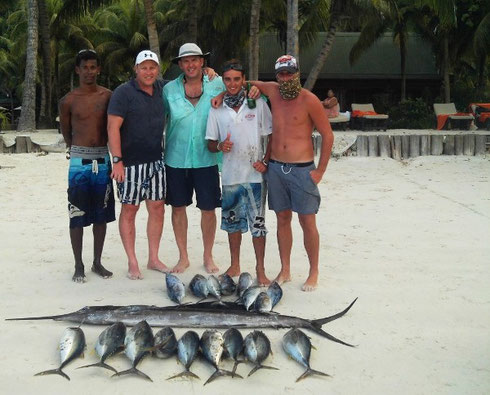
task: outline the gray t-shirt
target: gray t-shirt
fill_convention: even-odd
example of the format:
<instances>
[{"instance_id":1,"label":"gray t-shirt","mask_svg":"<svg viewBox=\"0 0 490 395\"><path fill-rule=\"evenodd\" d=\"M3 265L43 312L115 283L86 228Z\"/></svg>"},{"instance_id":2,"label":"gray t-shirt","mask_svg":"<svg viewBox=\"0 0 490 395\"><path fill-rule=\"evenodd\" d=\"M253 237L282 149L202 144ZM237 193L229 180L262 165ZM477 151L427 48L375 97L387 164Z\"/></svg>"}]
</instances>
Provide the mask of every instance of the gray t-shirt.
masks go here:
<instances>
[{"instance_id":1,"label":"gray t-shirt","mask_svg":"<svg viewBox=\"0 0 490 395\"><path fill-rule=\"evenodd\" d=\"M162 98L162 89L167 81L157 80L153 86L153 95L151 96L140 89L134 78L116 88L111 97L108 108L108 114L122 117L124 120L121 126L121 148L125 166L131 166L139 164L152 162L161 159L163 154L163 135L165 124L165 115L164 106Z\"/></svg>"}]
</instances>

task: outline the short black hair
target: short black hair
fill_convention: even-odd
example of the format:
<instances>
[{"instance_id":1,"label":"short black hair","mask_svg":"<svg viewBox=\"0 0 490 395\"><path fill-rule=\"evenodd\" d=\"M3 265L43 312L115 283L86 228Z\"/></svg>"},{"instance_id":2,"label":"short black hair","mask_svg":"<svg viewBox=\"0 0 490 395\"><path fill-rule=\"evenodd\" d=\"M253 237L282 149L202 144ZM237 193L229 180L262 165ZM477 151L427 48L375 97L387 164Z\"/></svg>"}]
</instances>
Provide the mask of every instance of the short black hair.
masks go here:
<instances>
[{"instance_id":1,"label":"short black hair","mask_svg":"<svg viewBox=\"0 0 490 395\"><path fill-rule=\"evenodd\" d=\"M75 62L77 67L80 66L82 60L96 60L98 66L100 64L100 60L98 54L92 49L83 49L78 52Z\"/></svg>"},{"instance_id":2,"label":"short black hair","mask_svg":"<svg viewBox=\"0 0 490 395\"><path fill-rule=\"evenodd\" d=\"M235 58L227 61L223 64L222 69L222 74L229 70L233 70L240 71L243 77L245 75L245 71L243 66L240 60Z\"/></svg>"}]
</instances>

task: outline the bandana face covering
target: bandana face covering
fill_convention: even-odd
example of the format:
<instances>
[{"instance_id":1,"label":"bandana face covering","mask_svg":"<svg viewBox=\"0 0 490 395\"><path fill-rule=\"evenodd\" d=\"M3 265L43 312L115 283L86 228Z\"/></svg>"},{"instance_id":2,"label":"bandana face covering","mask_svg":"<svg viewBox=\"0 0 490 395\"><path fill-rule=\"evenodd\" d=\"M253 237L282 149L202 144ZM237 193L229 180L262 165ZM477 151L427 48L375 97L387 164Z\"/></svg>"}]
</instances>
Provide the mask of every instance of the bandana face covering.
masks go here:
<instances>
[{"instance_id":1,"label":"bandana face covering","mask_svg":"<svg viewBox=\"0 0 490 395\"><path fill-rule=\"evenodd\" d=\"M287 81L279 81L279 89L281 97L286 100L291 100L296 98L299 94L302 88L301 85L299 72L294 75L294 77Z\"/></svg>"},{"instance_id":2,"label":"bandana face covering","mask_svg":"<svg viewBox=\"0 0 490 395\"><path fill-rule=\"evenodd\" d=\"M243 87L237 95L230 95L227 93L225 94L223 99L226 105L231 108L235 108L241 106L245 99L245 91Z\"/></svg>"}]
</instances>

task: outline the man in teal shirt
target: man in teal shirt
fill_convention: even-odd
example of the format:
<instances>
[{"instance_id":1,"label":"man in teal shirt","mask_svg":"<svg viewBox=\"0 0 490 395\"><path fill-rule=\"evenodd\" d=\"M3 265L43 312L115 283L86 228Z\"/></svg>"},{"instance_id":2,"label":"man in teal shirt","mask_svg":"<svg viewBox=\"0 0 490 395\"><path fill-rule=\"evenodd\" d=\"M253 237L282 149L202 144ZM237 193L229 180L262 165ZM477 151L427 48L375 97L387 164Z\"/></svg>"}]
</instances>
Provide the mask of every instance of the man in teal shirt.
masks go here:
<instances>
[{"instance_id":1,"label":"man in teal shirt","mask_svg":"<svg viewBox=\"0 0 490 395\"><path fill-rule=\"evenodd\" d=\"M208 150L205 138L207 121L212 99L225 89L221 78L217 77L211 80L203 73L204 59L209 53L204 54L196 44L188 43L180 46L179 55L171 61L178 64L183 73L176 79L166 84L163 90L164 106L168 116L166 133L165 154L167 185L166 203L172 205L172 222L179 253L179 261L172 271L178 273L185 271L190 264L187 251L187 229L188 225L186 206L192 204L192 194L196 193L197 206L201 211L201 229L204 248L203 263L207 272L214 273L219 270L213 260L212 251L216 230L216 219L215 208L221 206L221 194L216 153L212 153Z\"/></svg>"}]
</instances>

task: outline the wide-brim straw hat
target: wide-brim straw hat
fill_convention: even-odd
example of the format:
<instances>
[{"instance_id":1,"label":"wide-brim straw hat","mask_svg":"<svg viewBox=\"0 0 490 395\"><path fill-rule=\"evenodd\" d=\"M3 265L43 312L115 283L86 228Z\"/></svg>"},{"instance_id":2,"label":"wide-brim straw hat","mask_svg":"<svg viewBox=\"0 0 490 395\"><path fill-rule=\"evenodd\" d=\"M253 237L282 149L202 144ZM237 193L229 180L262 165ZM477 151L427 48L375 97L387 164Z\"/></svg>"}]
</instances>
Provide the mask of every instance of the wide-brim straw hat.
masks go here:
<instances>
[{"instance_id":1,"label":"wide-brim straw hat","mask_svg":"<svg viewBox=\"0 0 490 395\"><path fill-rule=\"evenodd\" d=\"M191 56L197 56L204 57L208 56L211 52L203 53L199 46L193 43L185 43L180 47L178 56L172 59L172 63L178 63L179 60L184 57Z\"/></svg>"}]
</instances>

